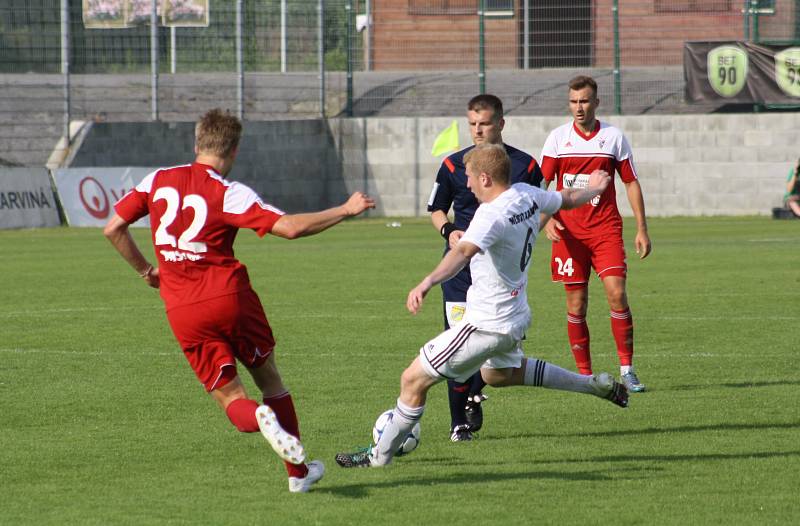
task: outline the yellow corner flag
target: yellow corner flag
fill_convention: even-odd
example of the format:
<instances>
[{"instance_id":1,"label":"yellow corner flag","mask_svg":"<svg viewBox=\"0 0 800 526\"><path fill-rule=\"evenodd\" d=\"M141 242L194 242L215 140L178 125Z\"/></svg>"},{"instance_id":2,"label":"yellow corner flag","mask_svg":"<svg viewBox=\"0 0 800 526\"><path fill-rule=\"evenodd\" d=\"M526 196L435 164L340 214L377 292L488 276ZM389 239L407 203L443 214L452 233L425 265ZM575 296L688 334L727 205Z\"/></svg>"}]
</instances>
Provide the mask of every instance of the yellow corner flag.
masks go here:
<instances>
[{"instance_id":1,"label":"yellow corner flag","mask_svg":"<svg viewBox=\"0 0 800 526\"><path fill-rule=\"evenodd\" d=\"M458 127L457 120L453 120L451 124L436 137L431 153L434 156L438 156L445 153L458 150L459 148Z\"/></svg>"}]
</instances>

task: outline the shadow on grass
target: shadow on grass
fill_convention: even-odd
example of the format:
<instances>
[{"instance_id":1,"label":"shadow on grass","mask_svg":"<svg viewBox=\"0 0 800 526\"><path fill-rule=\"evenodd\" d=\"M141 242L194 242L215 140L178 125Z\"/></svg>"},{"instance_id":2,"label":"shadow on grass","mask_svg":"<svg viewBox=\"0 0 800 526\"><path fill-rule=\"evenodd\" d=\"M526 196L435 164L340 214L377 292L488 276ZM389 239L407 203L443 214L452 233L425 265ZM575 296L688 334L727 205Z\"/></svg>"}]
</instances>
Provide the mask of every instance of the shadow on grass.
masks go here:
<instances>
[{"instance_id":1,"label":"shadow on grass","mask_svg":"<svg viewBox=\"0 0 800 526\"><path fill-rule=\"evenodd\" d=\"M785 386L800 386L800 380L777 380L773 381L758 381L736 382L721 383L701 384L694 384L676 385L659 390L668 391L699 390L716 388L720 387L733 388L751 388L762 387Z\"/></svg>"},{"instance_id":2,"label":"shadow on grass","mask_svg":"<svg viewBox=\"0 0 800 526\"><path fill-rule=\"evenodd\" d=\"M481 483L492 482L504 482L516 480L547 479L556 479L562 481L587 481L594 482L611 480L608 476L598 471L586 471L569 473L546 471L510 472L506 473L498 472L498 464L492 464L492 472L484 471L474 471L457 473L431 477L420 477L410 478L406 470L400 471L393 477L379 481L367 481L361 483L338 485L334 487L322 487L314 489L314 493L327 493L341 497L356 498L368 498L370 491L389 488L393 489L405 486L439 486L443 485L464 486L474 485L478 479ZM353 468L352 471L361 471L372 470L377 468ZM387 472L393 468L378 468ZM337 466L333 469L341 469Z\"/></svg>"},{"instance_id":3,"label":"shadow on grass","mask_svg":"<svg viewBox=\"0 0 800 526\"><path fill-rule=\"evenodd\" d=\"M732 453L689 454L663 455L614 455L590 457L578 459L566 459L546 461L542 463L557 464L566 463L570 464L577 463L585 463L608 462L612 463L627 462L683 462L724 461L742 459L762 459L800 457L800 451L785 451L783 452L754 452Z\"/></svg>"},{"instance_id":4,"label":"shadow on grass","mask_svg":"<svg viewBox=\"0 0 800 526\"><path fill-rule=\"evenodd\" d=\"M746 431L776 429L795 429L800 428L800 422L789 422L787 423L753 423L731 424L715 424L691 426L661 427L650 427L642 429L617 430L593 432L561 433L521 433L510 435L502 435L490 437L483 436L479 440L486 441L493 441L524 438L528 439L545 438L576 437L617 437L633 435L633 436L654 434L675 433L689 433L715 431Z\"/></svg>"},{"instance_id":5,"label":"shadow on grass","mask_svg":"<svg viewBox=\"0 0 800 526\"><path fill-rule=\"evenodd\" d=\"M394 489L406 486L472 485L479 479L481 483L536 480L556 480L564 482L591 482L620 480L619 474L609 477L609 470L599 470L572 472L536 470L532 471L503 473L498 471L498 464L493 462L477 460L468 464L473 467L479 466L491 466L485 471L472 471L429 477L409 478L407 471L403 470L387 480L376 481L372 480L361 483L315 488L314 493L325 493L341 497L357 499L368 498L371 491L383 489ZM656 455L613 455L574 459L558 459L533 462L538 466L549 464L609 463L617 466L625 462L686 462L727 461L743 459L763 459L800 457L800 451L787 451L783 452L762 452ZM661 470L652 466L641 466L641 471L652 474ZM626 479L642 479L642 476L625 476ZM365 471L364 468L357 468L352 471ZM392 467L382 469L389 473ZM446 463L458 464L451 459ZM619 466L612 469L619 472Z\"/></svg>"}]
</instances>

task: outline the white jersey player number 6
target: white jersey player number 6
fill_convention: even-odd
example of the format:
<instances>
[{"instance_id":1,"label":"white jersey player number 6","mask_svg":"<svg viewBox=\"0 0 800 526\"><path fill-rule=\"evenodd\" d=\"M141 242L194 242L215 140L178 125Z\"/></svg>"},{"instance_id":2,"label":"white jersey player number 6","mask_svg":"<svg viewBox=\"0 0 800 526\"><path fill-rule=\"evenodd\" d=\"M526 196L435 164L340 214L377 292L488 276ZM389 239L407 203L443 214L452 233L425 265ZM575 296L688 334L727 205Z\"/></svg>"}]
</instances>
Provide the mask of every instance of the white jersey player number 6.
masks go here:
<instances>
[{"instance_id":1,"label":"white jersey player number 6","mask_svg":"<svg viewBox=\"0 0 800 526\"><path fill-rule=\"evenodd\" d=\"M169 245L178 249L196 253L203 253L207 251L207 245L203 242L193 242L192 240L200 231L205 224L208 210L206 202L201 195L191 194L184 197L182 208L180 204L180 196L177 190L171 187L161 187L156 190L153 198L153 202L164 199L168 205L161 219L155 234L155 245ZM194 219L188 228L181 234L176 243L175 237L168 233L167 229L176 219L179 207L183 210L191 207L194 211Z\"/></svg>"},{"instance_id":2,"label":"white jersey player number 6","mask_svg":"<svg viewBox=\"0 0 800 526\"><path fill-rule=\"evenodd\" d=\"M533 229L529 227L527 231L526 238L524 242L523 249L520 260L520 271L524 272L527 266L530 261L532 254L533 247L530 241Z\"/></svg>"}]
</instances>

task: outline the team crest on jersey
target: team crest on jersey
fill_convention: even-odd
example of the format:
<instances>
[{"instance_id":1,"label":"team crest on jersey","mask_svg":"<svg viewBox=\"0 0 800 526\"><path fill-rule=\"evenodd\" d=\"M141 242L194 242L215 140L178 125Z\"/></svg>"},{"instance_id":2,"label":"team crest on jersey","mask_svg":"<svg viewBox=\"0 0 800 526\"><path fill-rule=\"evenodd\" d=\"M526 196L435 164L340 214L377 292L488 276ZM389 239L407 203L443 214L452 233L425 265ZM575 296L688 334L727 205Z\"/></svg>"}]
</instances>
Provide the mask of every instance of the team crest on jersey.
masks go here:
<instances>
[{"instance_id":1,"label":"team crest on jersey","mask_svg":"<svg viewBox=\"0 0 800 526\"><path fill-rule=\"evenodd\" d=\"M598 139L598 144L601 149L603 148L605 143L605 139Z\"/></svg>"},{"instance_id":2,"label":"team crest on jersey","mask_svg":"<svg viewBox=\"0 0 800 526\"><path fill-rule=\"evenodd\" d=\"M454 305L450 310L450 318L454 321L461 321L464 317L464 312L467 310L461 305Z\"/></svg>"},{"instance_id":3,"label":"team crest on jersey","mask_svg":"<svg viewBox=\"0 0 800 526\"><path fill-rule=\"evenodd\" d=\"M465 311L465 307L461 305L454 305L451 307L450 318L453 322L460 322L463 318Z\"/></svg>"}]
</instances>

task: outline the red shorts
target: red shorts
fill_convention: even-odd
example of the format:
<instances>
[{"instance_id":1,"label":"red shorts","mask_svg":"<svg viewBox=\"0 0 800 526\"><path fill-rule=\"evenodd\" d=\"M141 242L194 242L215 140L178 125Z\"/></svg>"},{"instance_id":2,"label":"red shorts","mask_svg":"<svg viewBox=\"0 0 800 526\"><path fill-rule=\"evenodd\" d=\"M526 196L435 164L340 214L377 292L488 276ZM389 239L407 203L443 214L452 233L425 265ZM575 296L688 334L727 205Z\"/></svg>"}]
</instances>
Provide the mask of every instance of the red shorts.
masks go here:
<instances>
[{"instance_id":1,"label":"red shorts","mask_svg":"<svg viewBox=\"0 0 800 526\"><path fill-rule=\"evenodd\" d=\"M608 236L582 240L563 238L558 242L552 243L551 271L553 281L559 281L567 284L588 283L592 267L601 279L608 276L617 276L625 278L627 270L625 250L621 236L612 235Z\"/></svg>"},{"instance_id":2,"label":"red shorts","mask_svg":"<svg viewBox=\"0 0 800 526\"><path fill-rule=\"evenodd\" d=\"M249 368L256 368L262 365L274 348L275 344L272 332L259 299L254 291L247 290L194 304L175 308L167 312L167 317L174 334L193 370L208 392L226 385L235 375L222 375L223 367L236 367L236 359Z\"/></svg>"}]
</instances>

